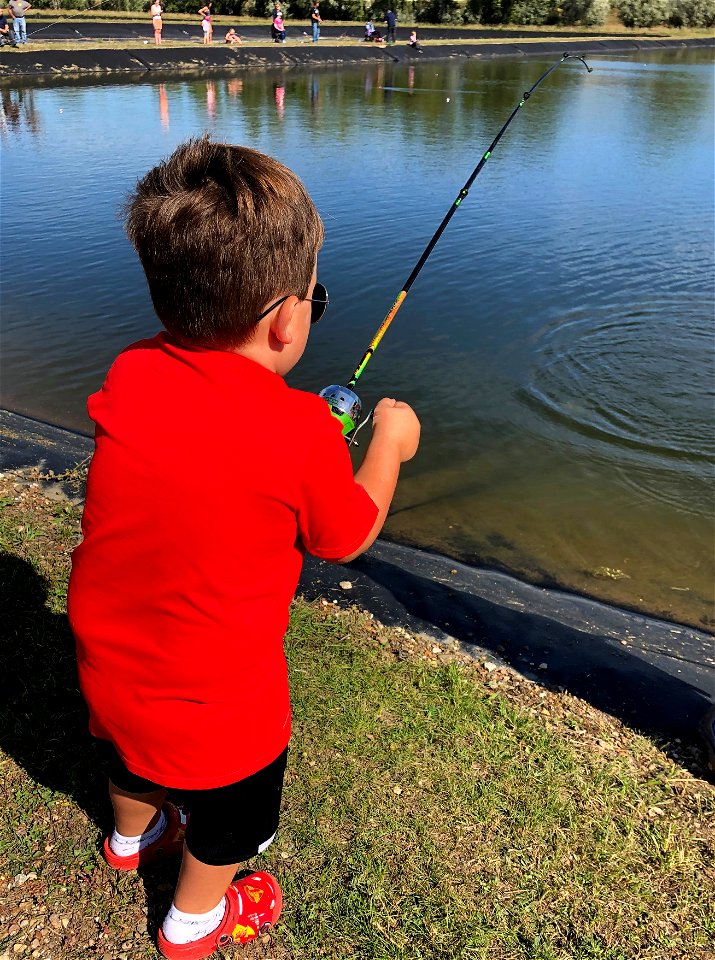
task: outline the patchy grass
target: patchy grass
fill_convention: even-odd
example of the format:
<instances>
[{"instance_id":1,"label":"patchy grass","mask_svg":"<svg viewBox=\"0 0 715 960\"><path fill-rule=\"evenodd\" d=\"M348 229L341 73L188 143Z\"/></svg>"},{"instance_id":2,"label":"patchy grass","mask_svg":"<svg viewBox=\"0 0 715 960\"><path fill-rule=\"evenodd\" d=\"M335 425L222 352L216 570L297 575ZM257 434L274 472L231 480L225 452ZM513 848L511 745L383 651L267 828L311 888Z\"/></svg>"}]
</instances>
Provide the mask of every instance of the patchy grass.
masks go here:
<instances>
[{"instance_id":1,"label":"patchy grass","mask_svg":"<svg viewBox=\"0 0 715 960\"><path fill-rule=\"evenodd\" d=\"M279 839L253 864L275 872L285 891L284 919L272 936L233 953L248 960L343 960L713 960L715 939L715 791L639 736L569 695L544 689L507 671L488 671L459 653L400 629L388 630L357 609L343 613L325 602L313 605L296 601L286 644L291 672L295 722ZM19 475L0 478L2 571L5 623L2 639L2 817L0 829L0 958L147 960L158 957L152 940L172 892L178 864L164 864L140 875L114 875L97 855L102 834L109 826L109 806L85 728L84 709L77 691L64 603L70 550L78 538L79 507Z\"/></svg>"}]
</instances>

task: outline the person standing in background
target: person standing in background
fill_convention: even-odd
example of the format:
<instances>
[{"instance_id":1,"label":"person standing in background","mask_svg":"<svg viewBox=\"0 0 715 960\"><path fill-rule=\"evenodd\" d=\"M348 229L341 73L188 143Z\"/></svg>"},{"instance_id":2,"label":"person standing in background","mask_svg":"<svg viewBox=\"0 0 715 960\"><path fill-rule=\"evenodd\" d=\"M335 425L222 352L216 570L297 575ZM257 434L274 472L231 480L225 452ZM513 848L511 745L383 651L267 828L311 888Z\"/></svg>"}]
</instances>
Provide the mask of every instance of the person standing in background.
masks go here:
<instances>
[{"instance_id":1,"label":"person standing in background","mask_svg":"<svg viewBox=\"0 0 715 960\"><path fill-rule=\"evenodd\" d=\"M212 31L213 33L211 14L212 3L209 1L206 5L199 9L199 13L202 17L203 44L210 45L212 41Z\"/></svg>"},{"instance_id":2,"label":"person standing in background","mask_svg":"<svg viewBox=\"0 0 715 960\"><path fill-rule=\"evenodd\" d=\"M160 45L162 40L162 29L163 25L162 18L162 6L157 0L152 4L150 10L152 17L152 23L154 32L155 42L156 45Z\"/></svg>"},{"instance_id":3,"label":"person standing in background","mask_svg":"<svg viewBox=\"0 0 715 960\"><path fill-rule=\"evenodd\" d=\"M312 27L312 36L313 42L317 42L320 35L320 25L322 22L319 9L319 0L316 0L311 10L310 16Z\"/></svg>"},{"instance_id":4,"label":"person standing in background","mask_svg":"<svg viewBox=\"0 0 715 960\"><path fill-rule=\"evenodd\" d=\"M8 6L13 22L13 29L16 44L26 44L27 40L25 15L32 7L28 0L9 0Z\"/></svg>"},{"instance_id":5,"label":"person standing in background","mask_svg":"<svg viewBox=\"0 0 715 960\"><path fill-rule=\"evenodd\" d=\"M386 14L385 21L387 28L387 43L395 43L396 39L396 26L397 18L395 13L390 9L388 9Z\"/></svg>"}]
</instances>

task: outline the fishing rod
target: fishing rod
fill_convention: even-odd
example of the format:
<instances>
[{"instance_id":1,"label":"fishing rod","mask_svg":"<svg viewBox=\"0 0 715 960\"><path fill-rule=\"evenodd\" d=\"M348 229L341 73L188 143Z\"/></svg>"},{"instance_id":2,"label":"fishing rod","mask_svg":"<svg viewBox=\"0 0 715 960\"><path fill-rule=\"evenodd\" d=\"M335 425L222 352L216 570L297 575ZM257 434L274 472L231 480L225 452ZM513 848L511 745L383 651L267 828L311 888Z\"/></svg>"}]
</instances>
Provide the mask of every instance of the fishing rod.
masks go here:
<instances>
[{"instance_id":1,"label":"fishing rod","mask_svg":"<svg viewBox=\"0 0 715 960\"><path fill-rule=\"evenodd\" d=\"M362 404L354 388L405 299L412 285L421 271L452 217L468 194L472 185L516 115L540 84L561 64L569 59L579 60L590 74L592 69L581 56L564 53L560 59L549 67L525 93L495 137L455 199L452 205L426 247L358 364L346 386L334 384L321 390L319 395L327 401L334 416L341 422L343 435L352 443L358 430L368 422L369 416L360 424Z\"/></svg>"}]
</instances>

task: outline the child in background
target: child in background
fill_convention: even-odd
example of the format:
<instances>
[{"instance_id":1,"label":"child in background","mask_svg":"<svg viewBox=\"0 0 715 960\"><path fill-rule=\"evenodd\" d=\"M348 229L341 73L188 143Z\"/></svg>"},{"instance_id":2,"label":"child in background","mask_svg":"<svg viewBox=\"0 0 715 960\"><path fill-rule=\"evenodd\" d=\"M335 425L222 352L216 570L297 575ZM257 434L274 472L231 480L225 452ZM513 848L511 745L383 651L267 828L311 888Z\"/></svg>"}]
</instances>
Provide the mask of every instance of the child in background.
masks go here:
<instances>
[{"instance_id":1,"label":"child in background","mask_svg":"<svg viewBox=\"0 0 715 960\"><path fill-rule=\"evenodd\" d=\"M278 43L286 43L286 32L284 26L283 15L279 7L275 13L272 25L273 25L274 41Z\"/></svg>"},{"instance_id":2,"label":"child in background","mask_svg":"<svg viewBox=\"0 0 715 960\"><path fill-rule=\"evenodd\" d=\"M421 47L417 39L416 30L413 29L409 37L408 44L411 48L415 49L419 52L422 52Z\"/></svg>"},{"instance_id":3,"label":"child in background","mask_svg":"<svg viewBox=\"0 0 715 960\"><path fill-rule=\"evenodd\" d=\"M230 45L240 45L242 42L241 38L236 32L235 28L231 27L227 32L225 36L225 42Z\"/></svg>"},{"instance_id":4,"label":"child in background","mask_svg":"<svg viewBox=\"0 0 715 960\"><path fill-rule=\"evenodd\" d=\"M83 541L74 552L67 607L77 644L79 680L90 711L90 729L106 751L116 827L102 848L106 861L117 870L132 870L166 854L181 853L182 861L173 903L158 935L159 951L170 960L198 960L231 943L251 941L279 919L282 897L277 879L262 871L234 882L238 864L265 850L276 834L291 721L283 638L305 551L337 563L351 560L369 548L383 526L402 464L416 453L420 425L409 405L383 398L375 408L371 441L355 477L341 428L323 398L287 387L283 378L301 358L312 327L328 306L327 290L317 281L317 255L323 240L323 225L303 185L291 171L258 151L201 139L184 144L140 181L128 209L127 230L142 263L163 333L128 347L113 364L101 390L89 399L88 410L97 427L83 520ZM168 787L183 791L188 819L166 800Z\"/></svg>"}]
</instances>

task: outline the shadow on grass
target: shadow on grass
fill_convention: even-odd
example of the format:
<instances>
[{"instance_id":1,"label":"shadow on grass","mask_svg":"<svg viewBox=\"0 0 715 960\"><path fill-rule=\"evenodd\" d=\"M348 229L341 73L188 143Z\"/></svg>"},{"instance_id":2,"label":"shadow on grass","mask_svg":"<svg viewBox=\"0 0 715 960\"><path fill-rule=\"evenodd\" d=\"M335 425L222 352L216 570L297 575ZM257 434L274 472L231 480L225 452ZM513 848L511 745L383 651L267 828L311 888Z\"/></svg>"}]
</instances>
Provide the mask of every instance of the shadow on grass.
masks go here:
<instances>
[{"instance_id":1,"label":"shadow on grass","mask_svg":"<svg viewBox=\"0 0 715 960\"><path fill-rule=\"evenodd\" d=\"M72 797L96 823L106 828L109 815L105 780L100 772L99 760L87 727L87 711L79 690L76 673L74 641L66 615L53 614L47 605L49 584L28 561L3 552L0 556L0 594L2 598L2 622L0 633L0 747L20 765L38 783Z\"/></svg>"},{"instance_id":2,"label":"shadow on grass","mask_svg":"<svg viewBox=\"0 0 715 960\"><path fill-rule=\"evenodd\" d=\"M0 622L0 748L18 764L37 784L66 795L92 819L102 836L112 828L112 813L107 791L107 778L101 753L89 733L87 709L78 687L74 641L66 615L55 614L47 607L49 584L28 561L10 554L0 553L0 595L3 599ZM171 858L138 871L144 885L149 933L155 935L171 902L179 865L179 858ZM95 853L101 862L99 844ZM171 799L181 800L178 794Z\"/></svg>"}]
</instances>

